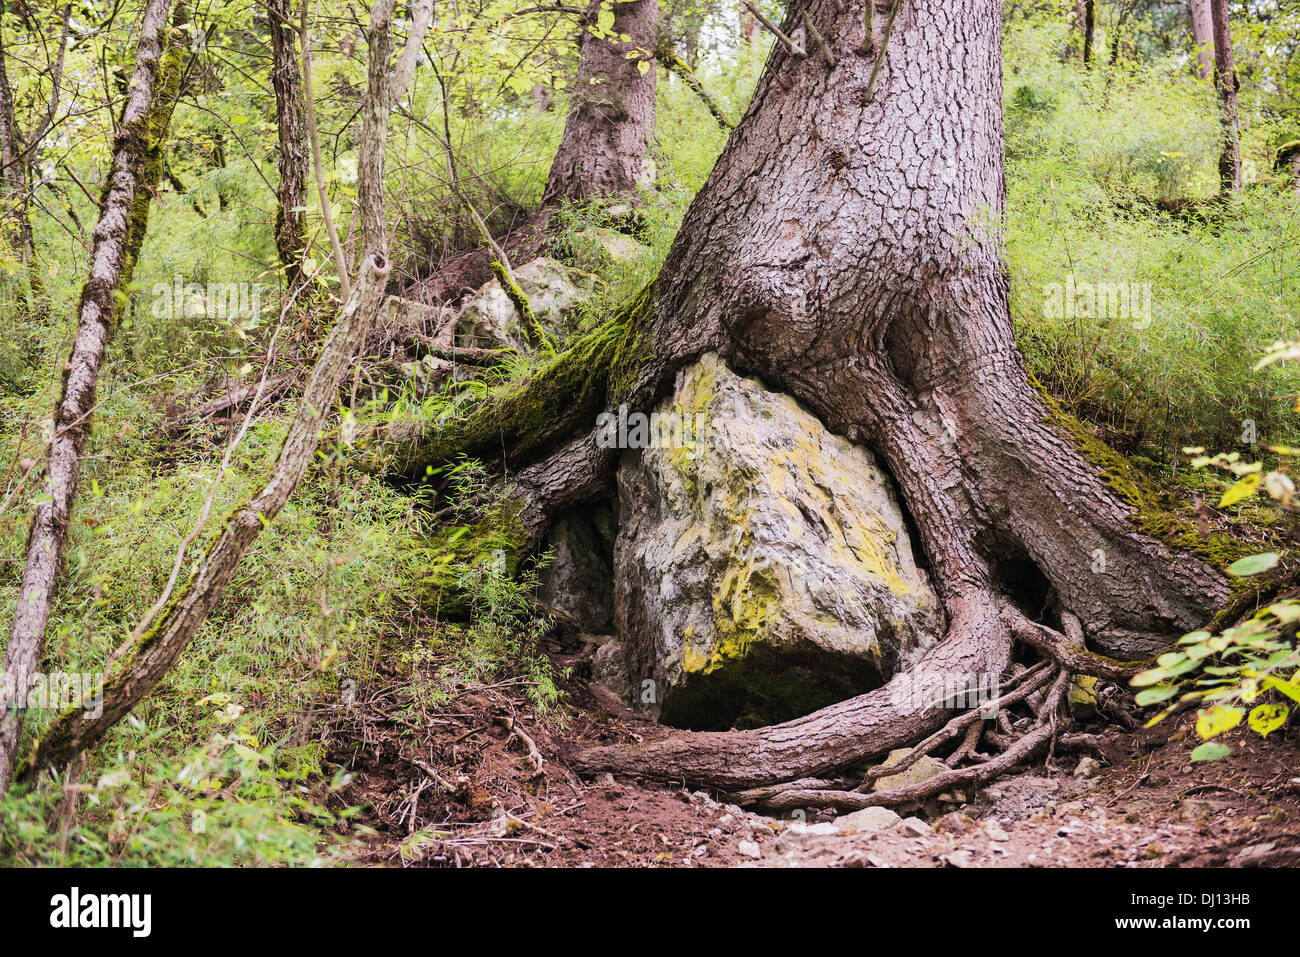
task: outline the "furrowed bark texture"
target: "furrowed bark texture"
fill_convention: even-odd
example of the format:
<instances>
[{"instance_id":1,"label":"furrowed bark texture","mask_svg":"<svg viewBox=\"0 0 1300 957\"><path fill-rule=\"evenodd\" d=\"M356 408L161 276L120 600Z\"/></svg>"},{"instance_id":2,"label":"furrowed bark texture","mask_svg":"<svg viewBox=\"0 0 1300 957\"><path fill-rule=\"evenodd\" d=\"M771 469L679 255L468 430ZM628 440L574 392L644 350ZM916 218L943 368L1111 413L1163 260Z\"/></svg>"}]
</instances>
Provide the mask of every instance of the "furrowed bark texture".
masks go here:
<instances>
[{"instance_id":1,"label":"furrowed bark texture","mask_svg":"<svg viewBox=\"0 0 1300 957\"><path fill-rule=\"evenodd\" d=\"M37 743L23 769L24 774L50 764L62 764L98 741L108 730L150 692L184 650L221 597L254 539L274 519L303 477L314 456L326 414L333 404L353 359L365 341L384 298L390 266L387 254L386 222L382 200L383 161L390 107L401 97L415 68L415 57L432 15L432 0L418 0L411 9L412 19L406 46L390 74L394 0L381 0L372 6L367 94L363 102L358 204L367 251L336 326L325 341L307 382L300 408L286 436L275 468L263 490L231 513L185 589L172 598L153 627L143 634L105 683L101 714L90 718L75 709L61 715Z\"/></svg>"},{"instance_id":2,"label":"furrowed bark texture","mask_svg":"<svg viewBox=\"0 0 1300 957\"><path fill-rule=\"evenodd\" d=\"M279 175L274 238L288 289L295 290L304 282L303 263L306 252L306 231L305 220L307 167L309 149L305 121L301 72L295 50L296 32L293 28L288 0L270 0L268 5L272 52L271 79L275 97L278 135L277 171Z\"/></svg>"},{"instance_id":3,"label":"furrowed bark texture","mask_svg":"<svg viewBox=\"0 0 1300 957\"><path fill-rule=\"evenodd\" d=\"M627 54L655 50L655 28L658 18L658 0L627 0L613 4L614 19L611 32L629 37L628 42L592 33L603 0L592 0L588 8L588 29L582 37L578 71L571 88L570 107L562 140L552 165L542 204L547 207L563 200L575 201L630 193L648 178L648 145L654 130L656 72L652 65L642 73L642 61Z\"/></svg>"},{"instance_id":4,"label":"furrowed bark texture","mask_svg":"<svg viewBox=\"0 0 1300 957\"><path fill-rule=\"evenodd\" d=\"M614 4L614 33L630 36L630 43L591 33L589 27L595 24L601 0L592 0L585 16L577 73L570 87L570 108L560 146L554 157L539 210L526 222L498 241L512 263L527 262L542 253L554 213L562 202L629 196L650 176L648 147L654 133L655 105L655 71L652 65L643 75L638 65L645 57L628 58L628 54L656 50L655 27L658 15L658 0L628 0ZM412 297L429 304L440 304L474 290L492 279L493 249L481 248L459 254L441 264L432 276L420 282Z\"/></svg>"},{"instance_id":5,"label":"furrowed bark texture","mask_svg":"<svg viewBox=\"0 0 1300 957\"><path fill-rule=\"evenodd\" d=\"M35 509L25 555L25 564L5 659L3 698L7 710L0 719L0 794L5 789L14 764L24 711L11 705L25 700L39 660L80 475L81 458L90 430L100 369L145 232L151 196L160 178L162 150L180 81L180 53L175 43L163 57L170 0L150 0L145 7L133 73L102 196L102 213L94 231L89 274L79 301L77 334L64 374L62 393L56 408L40 504Z\"/></svg>"},{"instance_id":6,"label":"furrowed bark texture","mask_svg":"<svg viewBox=\"0 0 1300 957\"><path fill-rule=\"evenodd\" d=\"M819 57L795 58L776 44L751 106L691 208L659 277L650 359L640 370L632 401L645 405L667 391L675 372L707 351L719 351L738 369L794 396L838 433L874 449L897 481L947 613L947 634L910 673L875 691L785 724L744 732L675 734L634 749L598 749L575 756L577 766L734 789L814 776L906 745L943 724L949 714L938 708L914 709L897 690L926 676L1001 672L1014 641L1004 613L1018 603L1036 619L1047 593L1055 606L1078 617L1089 640L1107 653L1132 661L1200 622L1228 592L1222 578L1203 564L1134 529L1131 510L1056 426L1029 381L1011 326L1000 230L1004 204L1000 5L994 0L908 0L902 6L874 88L867 97L874 61L853 52L863 44L863 4L793 0L786 17L789 30L807 18L833 44L834 70Z\"/></svg>"},{"instance_id":7,"label":"furrowed bark texture","mask_svg":"<svg viewBox=\"0 0 1300 957\"><path fill-rule=\"evenodd\" d=\"M1219 163L1221 191L1227 193L1239 191L1241 184L1241 175L1239 145L1239 121L1237 101L1237 83L1232 46L1229 12L1227 0L1210 0L1214 45L1216 88L1218 92L1222 135L1222 144Z\"/></svg>"}]
</instances>

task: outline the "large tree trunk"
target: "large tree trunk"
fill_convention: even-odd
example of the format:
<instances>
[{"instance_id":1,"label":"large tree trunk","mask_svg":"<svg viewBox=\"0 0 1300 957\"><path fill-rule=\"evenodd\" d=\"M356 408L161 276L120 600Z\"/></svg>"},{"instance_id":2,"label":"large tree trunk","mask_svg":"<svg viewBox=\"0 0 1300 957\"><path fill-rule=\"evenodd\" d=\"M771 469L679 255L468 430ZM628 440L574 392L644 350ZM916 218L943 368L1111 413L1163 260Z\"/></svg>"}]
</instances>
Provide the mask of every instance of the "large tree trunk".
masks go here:
<instances>
[{"instance_id":1,"label":"large tree trunk","mask_svg":"<svg viewBox=\"0 0 1300 957\"><path fill-rule=\"evenodd\" d=\"M570 106L562 139L553 161L538 212L526 223L498 242L511 259L525 262L541 252L552 215L563 201L579 202L601 198L631 197L650 176L649 145L654 133L656 72L654 66L659 0L618 0L613 5L614 21L610 37L593 33L603 0L592 0L588 7L580 43L578 71L570 85ZM429 303L440 303L474 289L492 278L492 250L481 248L460 255L443 264L432 277L421 284L418 297Z\"/></svg>"},{"instance_id":2,"label":"large tree trunk","mask_svg":"<svg viewBox=\"0 0 1300 957\"><path fill-rule=\"evenodd\" d=\"M1241 176L1239 145L1239 122L1237 100L1237 79L1235 71L1227 0L1210 0L1213 32L1215 63L1215 80L1219 101L1222 142L1219 164L1221 192L1230 193L1240 190Z\"/></svg>"},{"instance_id":3,"label":"large tree trunk","mask_svg":"<svg viewBox=\"0 0 1300 957\"><path fill-rule=\"evenodd\" d=\"M1211 7L1211 0L1188 0L1194 42L1196 49L1197 62L1196 73L1202 79L1209 79L1213 76L1215 61L1215 48Z\"/></svg>"},{"instance_id":4,"label":"large tree trunk","mask_svg":"<svg viewBox=\"0 0 1300 957\"><path fill-rule=\"evenodd\" d=\"M1057 625L1076 616L1088 640L1105 652L1131 658L1153 651L1200 621L1228 592L1219 574L1134 528L1133 512L1058 427L1028 379L1009 318L1007 273L1001 250L1004 197L1001 98L1001 20L998 0L910 0L902 6L873 89L874 58L862 57L863 4L793 0L786 20L790 29L807 19L832 42L835 67L817 57L796 58L776 44L750 109L687 214L655 287L650 352L625 397L642 408L667 391L676 372L709 350L795 397L840 435L872 447L894 476L916 528L947 616L947 635L916 666L926 676L1000 672L1008 663L1015 630L1040 608L1018 608L1032 570L1050 589ZM783 725L745 732L675 733L632 750L601 749L576 756L578 766L734 789L808 777L879 755L941 726L949 715L941 709L907 710L892 684ZM552 489L529 479L546 473L549 462L518 472L523 489L571 504L579 487L597 488L609 465L593 456L586 471L573 467L581 441L555 454L564 481Z\"/></svg>"},{"instance_id":5,"label":"large tree trunk","mask_svg":"<svg viewBox=\"0 0 1300 957\"><path fill-rule=\"evenodd\" d=\"M285 273L286 287L291 291L298 290L304 281L303 263L306 252L306 230L305 221L308 145L304 112L303 90L298 58L295 53L295 32L288 0L270 0L268 8L272 50L271 78L275 96L278 134L277 171L279 175L274 236L277 251Z\"/></svg>"},{"instance_id":6,"label":"large tree trunk","mask_svg":"<svg viewBox=\"0 0 1300 957\"><path fill-rule=\"evenodd\" d=\"M80 474L81 456L90 431L100 368L120 310L123 290L129 284L146 229L151 197L161 176L162 151L181 78L180 50L174 41L163 57L170 0L150 0L145 8L129 94L119 124L101 203L101 216L94 231L89 273L80 297L78 330L64 374L62 394L56 408L41 501L35 509L27 544L24 569L5 659L3 692L7 710L0 718L0 793L12 772L24 712L21 707L8 709L8 703L25 701L39 659ZM178 23L184 15L178 7Z\"/></svg>"},{"instance_id":7,"label":"large tree trunk","mask_svg":"<svg viewBox=\"0 0 1300 957\"><path fill-rule=\"evenodd\" d=\"M649 144L654 129L656 72L652 61L643 61L634 54L656 49L655 30L658 18L658 0L618 0L613 5L614 21L610 31L616 36L598 36L593 32L603 0L593 0L588 8L588 30L582 36L578 72L571 86L570 106L563 137L553 161L542 205L630 194L648 178Z\"/></svg>"}]
</instances>

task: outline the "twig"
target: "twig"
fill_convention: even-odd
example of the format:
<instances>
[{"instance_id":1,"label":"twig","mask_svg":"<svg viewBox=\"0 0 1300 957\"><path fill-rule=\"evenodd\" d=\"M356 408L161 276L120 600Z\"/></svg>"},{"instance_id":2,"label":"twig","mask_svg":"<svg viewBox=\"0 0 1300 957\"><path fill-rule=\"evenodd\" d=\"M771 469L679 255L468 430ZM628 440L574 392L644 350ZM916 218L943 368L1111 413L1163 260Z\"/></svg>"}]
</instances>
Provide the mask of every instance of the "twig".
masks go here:
<instances>
[{"instance_id":1,"label":"twig","mask_svg":"<svg viewBox=\"0 0 1300 957\"><path fill-rule=\"evenodd\" d=\"M897 14L901 6L902 0L894 0L884 31L879 52L874 64L863 99L863 103L870 103L878 75L886 56L888 46ZM871 16L874 0L866 0L868 13L867 40L871 40ZM871 49L864 49L863 55L871 55Z\"/></svg>"},{"instance_id":2,"label":"twig","mask_svg":"<svg viewBox=\"0 0 1300 957\"><path fill-rule=\"evenodd\" d=\"M742 0L743 4L761 25L773 34L786 48L791 54L802 59L806 54L798 49L790 38L761 12L757 5L750 0Z\"/></svg>"},{"instance_id":3,"label":"twig","mask_svg":"<svg viewBox=\"0 0 1300 957\"><path fill-rule=\"evenodd\" d=\"M823 60L828 69L834 69L836 65L836 60L826 39L814 25L809 14L805 10L804 15L804 23L809 33L817 44ZM867 0L869 5L873 0Z\"/></svg>"},{"instance_id":4,"label":"twig","mask_svg":"<svg viewBox=\"0 0 1300 957\"><path fill-rule=\"evenodd\" d=\"M532 738L519 727L513 716L509 715L502 715L499 720L525 747L529 761L539 775L543 773L543 759Z\"/></svg>"}]
</instances>

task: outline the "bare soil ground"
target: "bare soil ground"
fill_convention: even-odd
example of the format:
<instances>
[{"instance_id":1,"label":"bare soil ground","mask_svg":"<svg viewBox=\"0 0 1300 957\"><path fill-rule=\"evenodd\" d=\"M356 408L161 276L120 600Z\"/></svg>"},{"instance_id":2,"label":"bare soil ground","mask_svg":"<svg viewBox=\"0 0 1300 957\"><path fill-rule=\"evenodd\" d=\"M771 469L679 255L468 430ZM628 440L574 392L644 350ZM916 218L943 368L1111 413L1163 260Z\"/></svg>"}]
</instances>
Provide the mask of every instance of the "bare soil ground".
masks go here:
<instances>
[{"instance_id":1,"label":"bare soil ground","mask_svg":"<svg viewBox=\"0 0 1300 957\"><path fill-rule=\"evenodd\" d=\"M375 694L331 735L333 757L354 771L345 803L367 805L361 820L375 831L355 863L378 866L600 867L839 866L896 867L1029 867L1300 866L1300 730L1292 726L1265 740L1245 731L1230 738L1234 754L1217 762L1193 764L1187 759L1195 738L1186 720L1147 731L1107 730L1099 773L1076 778L1077 757L1062 757L988 784L963 805L898 810L907 823L851 836L818 834L836 815L814 811L784 819L766 817L685 789L648 786L607 775L583 782L564 766L562 755L576 745L652 738L657 728L603 705L576 681L563 706L539 717L529 709L515 684L462 688L443 706L414 720L393 689ZM529 753L535 745L542 770Z\"/></svg>"}]
</instances>

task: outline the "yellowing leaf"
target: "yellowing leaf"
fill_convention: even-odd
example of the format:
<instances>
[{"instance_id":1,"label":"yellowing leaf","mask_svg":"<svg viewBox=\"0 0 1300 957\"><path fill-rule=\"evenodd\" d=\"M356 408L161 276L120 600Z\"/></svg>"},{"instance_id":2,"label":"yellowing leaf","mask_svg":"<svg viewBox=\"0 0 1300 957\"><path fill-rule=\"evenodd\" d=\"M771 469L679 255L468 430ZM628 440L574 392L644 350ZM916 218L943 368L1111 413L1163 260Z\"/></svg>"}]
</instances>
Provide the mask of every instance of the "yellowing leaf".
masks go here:
<instances>
[{"instance_id":1,"label":"yellowing leaf","mask_svg":"<svg viewBox=\"0 0 1300 957\"><path fill-rule=\"evenodd\" d=\"M1288 706L1281 704L1263 704L1254 708L1250 713L1248 720L1249 726L1255 731L1264 737L1284 724L1289 714Z\"/></svg>"},{"instance_id":2,"label":"yellowing leaf","mask_svg":"<svg viewBox=\"0 0 1300 957\"><path fill-rule=\"evenodd\" d=\"M1236 504L1254 495L1258 489L1261 477L1257 474L1249 474L1228 489L1219 501L1218 507L1222 508Z\"/></svg>"},{"instance_id":3,"label":"yellowing leaf","mask_svg":"<svg viewBox=\"0 0 1300 957\"><path fill-rule=\"evenodd\" d=\"M1296 702L1300 702L1300 684L1294 681L1284 681L1272 676L1265 676L1262 680L1265 685L1282 693Z\"/></svg>"},{"instance_id":4,"label":"yellowing leaf","mask_svg":"<svg viewBox=\"0 0 1300 957\"><path fill-rule=\"evenodd\" d=\"M1200 715L1197 720L1196 729L1201 738L1206 739L1212 738L1234 728L1242 719L1244 714L1241 709L1216 705Z\"/></svg>"}]
</instances>

